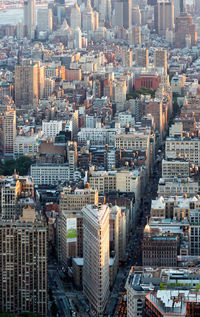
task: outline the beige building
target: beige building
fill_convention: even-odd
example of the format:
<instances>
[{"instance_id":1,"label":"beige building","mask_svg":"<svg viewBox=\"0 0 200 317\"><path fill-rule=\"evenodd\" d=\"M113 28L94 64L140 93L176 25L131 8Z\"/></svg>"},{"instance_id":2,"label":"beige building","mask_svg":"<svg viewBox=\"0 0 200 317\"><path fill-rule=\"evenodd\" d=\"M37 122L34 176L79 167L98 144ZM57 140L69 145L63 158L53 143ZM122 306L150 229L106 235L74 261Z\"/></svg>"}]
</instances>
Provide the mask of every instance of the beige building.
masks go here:
<instances>
[{"instance_id":1,"label":"beige building","mask_svg":"<svg viewBox=\"0 0 200 317\"><path fill-rule=\"evenodd\" d=\"M14 142L16 138L16 111L10 107L7 107L7 111L4 113L3 120L3 151L5 156L13 155L14 151Z\"/></svg>"},{"instance_id":2,"label":"beige building","mask_svg":"<svg viewBox=\"0 0 200 317\"><path fill-rule=\"evenodd\" d=\"M103 194L107 194L107 193L116 191L116 171L112 172L113 171L92 171L89 177L89 183L91 188L98 190L99 193Z\"/></svg>"},{"instance_id":3,"label":"beige building","mask_svg":"<svg viewBox=\"0 0 200 317\"><path fill-rule=\"evenodd\" d=\"M47 242L47 229L45 224L42 219L37 219L35 212L32 209L31 216L29 210L25 209L20 220L10 221L0 220L0 243L1 247L0 252L0 286L1 290L0 295L0 312L9 312L15 314L28 311L37 313L41 316L47 316Z\"/></svg>"},{"instance_id":4,"label":"beige building","mask_svg":"<svg viewBox=\"0 0 200 317\"><path fill-rule=\"evenodd\" d=\"M179 121L174 122L170 127L169 130L169 137L183 137L183 122Z\"/></svg>"},{"instance_id":5,"label":"beige building","mask_svg":"<svg viewBox=\"0 0 200 317\"><path fill-rule=\"evenodd\" d=\"M175 159L179 158L184 159L195 165L200 166L200 139L196 138L185 137L183 138L168 138L166 139L165 150L165 156L166 158Z\"/></svg>"},{"instance_id":6,"label":"beige building","mask_svg":"<svg viewBox=\"0 0 200 317\"><path fill-rule=\"evenodd\" d=\"M161 178L159 181L157 195L158 193L158 197L162 196L165 197L163 198L177 195L180 196L185 195L188 197L192 197L198 194L199 189L199 185L198 182L194 182L193 180L189 178L183 179L179 178L167 179Z\"/></svg>"},{"instance_id":7,"label":"beige building","mask_svg":"<svg viewBox=\"0 0 200 317\"><path fill-rule=\"evenodd\" d=\"M149 63L149 53L148 49L144 48L138 48L136 51L136 66L139 67L144 67L144 68L148 67Z\"/></svg>"},{"instance_id":8,"label":"beige building","mask_svg":"<svg viewBox=\"0 0 200 317\"><path fill-rule=\"evenodd\" d=\"M189 177L190 173L190 165L188 161L179 159L172 159L164 160L163 158L162 163L162 177L165 179L176 177L180 177L182 178Z\"/></svg>"},{"instance_id":9,"label":"beige building","mask_svg":"<svg viewBox=\"0 0 200 317\"><path fill-rule=\"evenodd\" d=\"M71 187L64 187L62 193L61 191L60 198L59 207L60 211L66 212L74 211L76 210L81 212L82 208L89 204L99 205L98 204L98 191L99 190L90 188L80 189L77 188L73 191Z\"/></svg>"},{"instance_id":10,"label":"beige building","mask_svg":"<svg viewBox=\"0 0 200 317\"><path fill-rule=\"evenodd\" d=\"M164 198L161 195L161 197L151 201L151 219L150 223L155 220L157 219L161 220L166 218L170 218L179 221L184 219L185 218L189 218L191 211L196 209L196 210L200 209L200 199L194 196L193 197L177 196L172 196ZM184 222L182 225L184 226ZM173 224L176 225L176 223Z\"/></svg>"},{"instance_id":11,"label":"beige building","mask_svg":"<svg viewBox=\"0 0 200 317\"><path fill-rule=\"evenodd\" d=\"M67 268L69 264L69 259L73 258L82 257L83 257L83 216L81 210L79 211L69 211L67 212L61 211L57 220L57 229L56 227L57 233L56 232L57 237L56 241L57 243L57 256L59 261L63 266ZM74 230L74 234L73 238L70 238L70 230L72 229Z\"/></svg>"},{"instance_id":12,"label":"beige building","mask_svg":"<svg viewBox=\"0 0 200 317\"><path fill-rule=\"evenodd\" d=\"M109 207L106 205L95 206L89 205L83 209L83 255L84 259L83 276L83 292L90 304L93 309L99 314L103 314L106 306L107 301L109 297Z\"/></svg>"},{"instance_id":13,"label":"beige building","mask_svg":"<svg viewBox=\"0 0 200 317\"><path fill-rule=\"evenodd\" d=\"M163 48L159 48L154 51L154 66L156 67L160 67L164 68L164 72L166 76L167 73L167 50L161 49Z\"/></svg>"},{"instance_id":14,"label":"beige building","mask_svg":"<svg viewBox=\"0 0 200 317\"><path fill-rule=\"evenodd\" d=\"M19 209L18 207L18 201L20 197L23 198L33 198L34 196L34 185L33 181L31 177L23 177L16 175L9 177L5 177L0 178L0 211L2 219L13 219L21 213L20 207Z\"/></svg>"},{"instance_id":15,"label":"beige building","mask_svg":"<svg viewBox=\"0 0 200 317\"><path fill-rule=\"evenodd\" d=\"M32 106L38 103L38 99L42 97L43 97L44 88L45 86L45 82L44 67L41 67L39 63L35 64L28 63L30 64L17 65L15 68L15 103L17 107L26 106Z\"/></svg>"},{"instance_id":16,"label":"beige building","mask_svg":"<svg viewBox=\"0 0 200 317\"><path fill-rule=\"evenodd\" d=\"M64 188L60 195L59 210L59 216L57 220L57 255L59 260L66 268L68 265L68 261L71 257L75 257L75 258L83 256L83 219L82 208L88 205L98 205L98 191L90 188L81 189L75 188L77 189L73 190L69 186L68 188ZM73 239L67 238L67 233L70 227L73 223L74 228L76 231L76 235Z\"/></svg>"},{"instance_id":17,"label":"beige building","mask_svg":"<svg viewBox=\"0 0 200 317\"><path fill-rule=\"evenodd\" d=\"M153 162L155 153L154 152L154 142L150 143L150 134L143 132L136 131L134 132L130 132L126 134L125 133L117 134L115 136L115 148L120 149L131 150L135 150L137 151L139 149L143 151L146 151L146 159L145 163L146 169L146 175L147 179L148 179L150 171L150 166ZM153 141L153 136L152 135L152 139Z\"/></svg>"}]
</instances>

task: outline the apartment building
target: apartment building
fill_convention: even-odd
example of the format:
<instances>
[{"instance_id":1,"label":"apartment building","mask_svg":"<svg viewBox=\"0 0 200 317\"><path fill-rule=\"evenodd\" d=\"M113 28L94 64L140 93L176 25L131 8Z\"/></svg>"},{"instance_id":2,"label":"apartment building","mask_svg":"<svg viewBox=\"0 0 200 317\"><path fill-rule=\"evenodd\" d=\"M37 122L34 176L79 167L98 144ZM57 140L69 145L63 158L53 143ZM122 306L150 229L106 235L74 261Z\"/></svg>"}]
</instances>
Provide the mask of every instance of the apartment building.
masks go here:
<instances>
[{"instance_id":1,"label":"apartment building","mask_svg":"<svg viewBox=\"0 0 200 317\"><path fill-rule=\"evenodd\" d=\"M61 193L60 192L59 210L65 212L75 211L75 210L79 211L84 207L89 204L98 205L98 190L96 189L89 188L81 189L77 188L73 191L71 187L64 187Z\"/></svg>"},{"instance_id":2,"label":"apartment building","mask_svg":"<svg viewBox=\"0 0 200 317\"><path fill-rule=\"evenodd\" d=\"M168 138L166 139L165 150L165 156L166 158L175 159L179 158L184 159L195 165L200 166L200 139L196 138L192 138L186 137L184 138L177 138L179 139L173 138Z\"/></svg>"},{"instance_id":3,"label":"apartment building","mask_svg":"<svg viewBox=\"0 0 200 317\"><path fill-rule=\"evenodd\" d=\"M5 156L12 156L14 151L14 140L15 142L17 132L16 131L16 111L10 107L7 107L7 112L6 110L3 116L3 151Z\"/></svg>"},{"instance_id":4,"label":"apartment building","mask_svg":"<svg viewBox=\"0 0 200 317\"><path fill-rule=\"evenodd\" d=\"M142 263L144 267L149 266L156 266L154 267L162 266L166 266L173 267L177 266L177 262L178 246L179 241L177 237L166 233L167 234L161 234L157 232L153 232L150 228L148 224L147 224L144 230L144 232L142 244Z\"/></svg>"},{"instance_id":5,"label":"apartment building","mask_svg":"<svg viewBox=\"0 0 200 317\"><path fill-rule=\"evenodd\" d=\"M115 147L120 149L133 150L139 150L137 149L144 150L148 150L149 148L149 146L150 136L141 132L132 132L125 134L126 133L116 134L115 137Z\"/></svg>"},{"instance_id":6,"label":"apartment building","mask_svg":"<svg viewBox=\"0 0 200 317\"><path fill-rule=\"evenodd\" d=\"M63 183L69 180L69 166L65 164L51 164L45 163L47 164L33 164L32 163L30 172L35 184L38 185L56 185L60 181Z\"/></svg>"},{"instance_id":7,"label":"apartment building","mask_svg":"<svg viewBox=\"0 0 200 317\"><path fill-rule=\"evenodd\" d=\"M19 220L9 221L1 220L0 223L0 274L0 312L9 312L15 314L19 314L27 311L36 313L43 317L47 316L47 241L47 229L45 223L42 219L38 219L34 210L29 208L23 210L23 215Z\"/></svg>"},{"instance_id":8,"label":"apartment building","mask_svg":"<svg viewBox=\"0 0 200 317\"><path fill-rule=\"evenodd\" d=\"M76 169L77 165L78 152L77 151L77 143L72 141L68 141L67 148L67 158L69 166L69 177L70 181L73 181L74 179L74 170Z\"/></svg>"},{"instance_id":9,"label":"apartment building","mask_svg":"<svg viewBox=\"0 0 200 317\"><path fill-rule=\"evenodd\" d=\"M103 171L92 171L89 177L89 183L92 189L97 189L99 193L103 194L107 194L107 193L116 191L116 171L107 171L109 172Z\"/></svg>"},{"instance_id":10,"label":"apartment building","mask_svg":"<svg viewBox=\"0 0 200 317\"><path fill-rule=\"evenodd\" d=\"M16 158L20 156L24 156L24 155L32 157L36 157L39 151L39 144L40 146L39 138L39 134L34 134L36 135L28 136L17 136L14 141L14 155Z\"/></svg>"},{"instance_id":11,"label":"apartment building","mask_svg":"<svg viewBox=\"0 0 200 317\"><path fill-rule=\"evenodd\" d=\"M82 144L86 144L88 140L89 142L90 140L91 145L103 145L107 144L110 145L114 145L114 137L118 130L114 128L110 128L108 129L104 128L100 128L96 127L97 128L82 128L81 131L78 132L78 143Z\"/></svg>"},{"instance_id":12,"label":"apartment building","mask_svg":"<svg viewBox=\"0 0 200 317\"><path fill-rule=\"evenodd\" d=\"M179 303L183 300L182 304L178 305L177 309L186 308L185 299L179 296L179 302L177 299L179 292L185 294L184 293L179 286L179 291L174 286L175 284L179 285L184 282L184 286L187 287L187 294L189 295L191 290L195 288L199 283L199 276L200 272L199 268L173 268L165 267L167 268L144 267L132 267L128 276L126 284L127 294L127 317L140 316L154 316L155 310L148 310L149 306L145 304L147 296L153 292L164 292L167 294L163 294L163 301L158 300L154 303L161 306L159 311L160 312L156 311L158 316L163 316L172 315L171 312L174 312L173 316L180 315L178 310L173 311L172 309L170 313L169 307L172 308L173 298ZM194 292L193 301L194 305L193 306L195 312L196 302L199 303L198 294ZM166 312L161 313L162 306L166 304ZM189 316L192 316L190 306ZM166 288L168 290L161 290L161 287ZM187 316L186 312L185 314L182 316ZM175 300L174 304L177 302ZM176 308L176 305L173 306Z\"/></svg>"},{"instance_id":13,"label":"apartment building","mask_svg":"<svg viewBox=\"0 0 200 317\"><path fill-rule=\"evenodd\" d=\"M199 186L198 182L194 182L192 179L188 178L175 178L169 179L160 178L158 185L158 189L157 194L158 192L158 197L162 196L165 197L163 198L177 195L180 196L185 195L188 197L192 197L198 194L199 190Z\"/></svg>"},{"instance_id":14,"label":"apartment building","mask_svg":"<svg viewBox=\"0 0 200 317\"><path fill-rule=\"evenodd\" d=\"M45 84L44 66L40 66L40 64L38 63L33 64L29 61L25 60L23 65L17 65L15 68L15 103L17 107L25 106L27 107L32 106L38 103L38 99L42 97Z\"/></svg>"},{"instance_id":15,"label":"apartment building","mask_svg":"<svg viewBox=\"0 0 200 317\"><path fill-rule=\"evenodd\" d=\"M63 130L63 125L62 121L52 120L48 121L44 121L43 119L42 124L42 131L44 135L48 137L53 138L61 131Z\"/></svg>"},{"instance_id":16,"label":"apartment building","mask_svg":"<svg viewBox=\"0 0 200 317\"><path fill-rule=\"evenodd\" d=\"M168 160L163 159L162 162L162 177L165 179L170 179L174 177L179 177L184 178L189 177L190 173L190 165L188 161L181 159L166 159Z\"/></svg>"},{"instance_id":17,"label":"apartment building","mask_svg":"<svg viewBox=\"0 0 200 317\"><path fill-rule=\"evenodd\" d=\"M147 179L148 179L150 171L150 165L154 160L153 136L151 139L150 133L144 133L146 132L134 131L136 132L132 132L117 134L115 136L115 148L118 149L142 151L146 151L146 159L145 163L146 169L146 175ZM152 142L149 141L151 140Z\"/></svg>"},{"instance_id":18,"label":"apartment building","mask_svg":"<svg viewBox=\"0 0 200 317\"><path fill-rule=\"evenodd\" d=\"M30 177L22 177L15 174L14 176L8 177L1 177L0 180L0 212L2 219L13 219L20 214L21 214L21 210L19 204L19 199L22 198L34 198L34 183L32 178Z\"/></svg>"},{"instance_id":19,"label":"apartment building","mask_svg":"<svg viewBox=\"0 0 200 317\"><path fill-rule=\"evenodd\" d=\"M167 218L170 218L176 220L182 220L185 218L189 218L191 209L200 209L200 203L199 196L195 197L191 197L187 198L182 196L171 196L167 198L163 198L162 196L154 200L152 200L151 207L151 219L160 220Z\"/></svg>"},{"instance_id":20,"label":"apartment building","mask_svg":"<svg viewBox=\"0 0 200 317\"><path fill-rule=\"evenodd\" d=\"M190 210L190 214L189 218L190 224L190 235L189 239L190 247L190 251L191 255L196 256L200 256L200 206L195 206L196 208Z\"/></svg>"},{"instance_id":21,"label":"apartment building","mask_svg":"<svg viewBox=\"0 0 200 317\"><path fill-rule=\"evenodd\" d=\"M57 253L59 261L65 266L67 267L70 258L72 257L76 258L79 257L83 257L83 217L82 210L85 206L90 205L98 205L98 191L90 188L80 189L77 188L73 191L71 187L64 187L60 195L59 208L59 216L57 220ZM72 239L68 238L66 240L67 233L72 225L77 234Z\"/></svg>"},{"instance_id":22,"label":"apartment building","mask_svg":"<svg viewBox=\"0 0 200 317\"><path fill-rule=\"evenodd\" d=\"M141 189L143 173L138 169L134 170L124 169L120 169L122 170L108 171L109 172L103 171L91 171L91 173L89 177L89 183L92 189L97 189L99 193L104 194L112 193L113 192L117 191L127 193L134 193L135 197L135 208L137 209L139 206L141 198L141 193L142 189Z\"/></svg>"},{"instance_id":23,"label":"apartment building","mask_svg":"<svg viewBox=\"0 0 200 317\"><path fill-rule=\"evenodd\" d=\"M83 215L81 210L71 211L66 211L60 211L59 216L57 220L57 242L56 240L57 246L57 256L59 261L66 269L69 265L71 258L83 258Z\"/></svg>"},{"instance_id":24,"label":"apartment building","mask_svg":"<svg viewBox=\"0 0 200 317\"><path fill-rule=\"evenodd\" d=\"M200 311L199 307L200 297L198 293L191 290L157 290L146 295L145 300L145 307L143 317L154 316L158 316L156 315L163 316L198 316Z\"/></svg>"}]
</instances>

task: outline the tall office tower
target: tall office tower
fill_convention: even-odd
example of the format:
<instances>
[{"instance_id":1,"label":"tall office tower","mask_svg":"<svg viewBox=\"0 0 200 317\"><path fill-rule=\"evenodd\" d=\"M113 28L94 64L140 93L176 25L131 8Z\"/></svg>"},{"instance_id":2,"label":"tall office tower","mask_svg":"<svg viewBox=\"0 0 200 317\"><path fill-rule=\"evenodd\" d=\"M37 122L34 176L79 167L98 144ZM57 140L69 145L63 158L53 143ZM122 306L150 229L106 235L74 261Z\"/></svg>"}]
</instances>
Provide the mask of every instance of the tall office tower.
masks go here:
<instances>
[{"instance_id":1,"label":"tall office tower","mask_svg":"<svg viewBox=\"0 0 200 317\"><path fill-rule=\"evenodd\" d=\"M77 27L75 30L74 34L75 40L75 47L73 48L77 49L81 49L82 47L82 33L80 27Z\"/></svg>"},{"instance_id":2,"label":"tall office tower","mask_svg":"<svg viewBox=\"0 0 200 317\"><path fill-rule=\"evenodd\" d=\"M71 8L70 23L70 27L75 30L75 29L79 27L81 30L81 13L80 8L76 2L75 5Z\"/></svg>"},{"instance_id":3,"label":"tall office tower","mask_svg":"<svg viewBox=\"0 0 200 317\"><path fill-rule=\"evenodd\" d=\"M39 63L38 61L34 63L37 65L38 73L38 98L43 98L45 86L45 66L41 66L40 61Z\"/></svg>"},{"instance_id":4,"label":"tall office tower","mask_svg":"<svg viewBox=\"0 0 200 317\"><path fill-rule=\"evenodd\" d=\"M40 32L46 32L50 33L52 31L53 23L52 9L50 8L39 8L37 12L37 31Z\"/></svg>"},{"instance_id":5,"label":"tall office tower","mask_svg":"<svg viewBox=\"0 0 200 317\"><path fill-rule=\"evenodd\" d=\"M72 141L68 141L67 150L67 156L69 167L69 178L72 182L74 179L74 173L75 169L77 166L77 156L78 158L77 149L77 143Z\"/></svg>"},{"instance_id":6,"label":"tall office tower","mask_svg":"<svg viewBox=\"0 0 200 317\"><path fill-rule=\"evenodd\" d=\"M193 22L193 19L191 15L188 15L184 13L183 13L180 15L181 16L176 18L175 37L175 44L174 42L175 47L180 48L182 48L186 47L187 43L186 39L191 42L189 44L193 46L197 44L197 35L196 26Z\"/></svg>"},{"instance_id":7,"label":"tall office tower","mask_svg":"<svg viewBox=\"0 0 200 317\"><path fill-rule=\"evenodd\" d=\"M29 106L29 105L33 106L33 105L38 103L38 99L41 95L42 98L42 86L44 89L44 68L40 67L39 63L35 64L33 64L29 60L28 63L25 63L21 65L17 65L15 68L15 103L17 107L22 106Z\"/></svg>"},{"instance_id":8,"label":"tall office tower","mask_svg":"<svg viewBox=\"0 0 200 317\"><path fill-rule=\"evenodd\" d=\"M144 67L144 68L148 67L149 63L149 53L148 49L144 48L138 48L136 51L136 66L139 67Z\"/></svg>"},{"instance_id":9,"label":"tall office tower","mask_svg":"<svg viewBox=\"0 0 200 317\"><path fill-rule=\"evenodd\" d=\"M186 9L185 10L186 5L186 1L184 0L172 0L170 1L174 3L174 17L176 21L176 18L180 16L180 13L184 13Z\"/></svg>"},{"instance_id":10,"label":"tall office tower","mask_svg":"<svg viewBox=\"0 0 200 317\"><path fill-rule=\"evenodd\" d=\"M174 28L174 4L173 2L165 1L162 0L157 2L157 5L154 6L154 18L155 28L158 34L161 35L165 36L166 34L166 30L173 30Z\"/></svg>"},{"instance_id":11,"label":"tall office tower","mask_svg":"<svg viewBox=\"0 0 200 317\"><path fill-rule=\"evenodd\" d=\"M10 221L0 220L0 268L0 312L9 312L15 314L28 311L37 313L41 316L47 316L47 229L44 222L40 219L38 220L35 212L32 208L23 209L23 216L18 220Z\"/></svg>"},{"instance_id":12,"label":"tall office tower","mask_svg":"<svg viewBox=\"0 0 200 317\"><path fill-rule=\"evenodd\" d=\"M167 50L161 49L163 48L159 48L154 51L154 66L157 67L163 67L164 69L165 76L167 73Z\"/></svg>"},{"instance_id":13,"label":"tall office tower","mask_svg":"<svg viewBox=\"0 0 200 317\"><path fill-rule=\"evenodd\" d=\"M112 13L112 5L111 0L107 0L106 3L106 19L107 21L111 21Z\"/></svg>"},{"instance_id":14,"label":"tall office tower","mask_svg":"<svg viewBox=\"0 0 200 317\"><path fill-rule=\"evenodd\" d=\"M94 26L94 30L97 30L99 27L99 13L96 11L94 11L93 16Z\"/></svg>"},{"instance_id":15,"label":"tall office tower","mask_svg":"<svg viewBox=\"0 0 200 317\"><path fill-rule=\"evenodd\" d=\"M104 25L106 18L107 1L108 0L100 0L99 3L99 11L98 9L99 15L99 22L100 26L104 26Z\"/></svg>"},{"instance_id":16,"label":"tall office tower","mask_svg":"<svg viewBox=\"0 0 200 317\"><path fill-rule=\"evenodd\" d=\"M115 26L123 27L128 29L131 27L132 23L132 1L130 0L116 0L114 3L114 7L115 13L114 22Z\"/></svg>"},{"instance_id":17,"label":"tall office tower","mask_svg":"<svg viewBox=\"0 0 200 317\"><path fill-rule=\"evenodd\" d=\"M170 1L174 3L174 18L176 21L176 18L180 15L181 9L180 10L181 1L179 0L172 0Z\"/></svg>"},{"instance_id":18,"label":"tall office tower","mask_svg":"<svg viewBox=\"0 0 200 317\"><path fill-rule=\"evenodd\" d=\"M129 45L135 45L133 46L141 45L141 26L135 25L129 30L128 37Z\"/></svg>"},{"instance_id":19,"label":"tall office tower","mask_svg":"<svg viewBox=\"0 0 200 317\"><path fill-rule=\"evenodd\" d=\"M9 106L8 105L7 110L4 114L3 119L3 148L4 156L12 156L13 154L13 147L16 136L16 111Z\"/></svg>"},{"instance_id":20,"label":"tall office tower","mask_svg":"<svg viewBox=\"0 0 200 317\"><path fill-rule=\"evenodd\" d=\"M84 260L83 275L83 290L84 294L87 298L92 308L94 308L97 314L103 314L108 299L109 293L109 207L106 205L97 206L89 205L82 209L83 215L83 256Z\"/></svg>"},{"instance_id":21,"label":"tall office tower","mask_svg":"<svg viewBox=\"0 0 200 317\"><path fill-rule=\"evenodd\" d=\"M35 4L35 0L25 0L24 3L24 26L25 36L27 36L27 38L32 40L33 39L35 38Z\"/></svg>"},{"instance_id":22,"label":"tall office tower","mask_svg":"<svg viewBox=\"0 0 200 317\"><path fill-rule=\"evenodd\" d=\"M86 32L94 31L94 14L90 1L91 0L87 0L87 3L85 8L82 14L82 30Z\"/></svg>"},{"instance_id":23,"label":"tall office tower","mask_svg":"<svg viewBox=\"0 0 200 317\"><path fill-rule=\"evenodd\" d=\"M125 66L132 67L132 63L133 57L132 51L126 47L125 46L122 50L122 65Z\"/></svg>"},{"instance_id":24,"label":"tall office tower","mask_svg":"<svg viewBox=\"0 0 200 317\"><path fill-rule=\"evenodd\" d=\"M132 21L134 25L135 25L135 24L139 26L140 24L141 26L141 12L139 6L135 6L134 8L133 6L132 13Z\"/></svg>"}]
</instances>

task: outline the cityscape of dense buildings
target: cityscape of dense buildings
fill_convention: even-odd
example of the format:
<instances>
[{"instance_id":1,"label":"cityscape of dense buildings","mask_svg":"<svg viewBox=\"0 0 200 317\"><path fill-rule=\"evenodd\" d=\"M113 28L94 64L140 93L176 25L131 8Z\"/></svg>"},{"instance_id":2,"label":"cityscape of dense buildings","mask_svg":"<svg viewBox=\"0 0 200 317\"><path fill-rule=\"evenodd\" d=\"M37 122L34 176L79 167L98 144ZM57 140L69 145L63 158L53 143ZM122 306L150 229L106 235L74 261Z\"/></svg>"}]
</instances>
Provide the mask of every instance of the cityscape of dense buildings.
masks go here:
<instances>
[{"instance_id":1,"label":"cityscape of dense buildings","mask_svg":"<svg viewBox=\"0 0 200 317\"><path fill-rule=\"evenodd\" d=\"M200 316L200 192L199 188L200 140L200 6L198 1L169 0L80 0L71 3L64 0L38 1L33 0L15 1L7 0L0 3L0 313L8 313L14 316L32 313L36 316L88 317L185 316ZM13 11L13 18L18 7L23 13L22 20L6 21L8 12Z\"/></svg>"}]
</instances>

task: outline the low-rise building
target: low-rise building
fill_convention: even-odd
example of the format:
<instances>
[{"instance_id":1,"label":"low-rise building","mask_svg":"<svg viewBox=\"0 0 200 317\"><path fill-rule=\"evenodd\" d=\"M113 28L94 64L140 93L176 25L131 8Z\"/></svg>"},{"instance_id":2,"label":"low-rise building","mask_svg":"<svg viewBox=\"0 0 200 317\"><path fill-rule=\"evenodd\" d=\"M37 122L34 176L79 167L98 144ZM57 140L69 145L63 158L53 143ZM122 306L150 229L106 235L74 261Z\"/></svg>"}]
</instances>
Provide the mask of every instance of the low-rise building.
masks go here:
<instances>
[{"instance_id":1,"label":"low-rise building","mask_svg":"<svg viewBox=\"0 0 200 317\"><path fill-rule=\"evenodd\" d=\"M24 156L24 155L32 157L36 157L39 151L39 145L40 143L39 136L37 133L36 135L30 136L17 136L14 141L14 155L15 157Z\"/></svg>"},{"instance_id":2,"label":"low-rise building","mask_svg":"<svg viewBox=\"0 0 200 317\"><path fill-rule=\"evenodd\" d=\"M178 196L186 195L188 197L192 197L198 194L199 190L199 186L198 182L195 182L190 178L189 177L185 179L183 178L175 178L169 179L160 178L158 185L158 189L157 194L158 192L158 197L162 196L165 197L163 198L177 195Z\"/></svg>"},{"instance_id":3,"label":"low-rise building","mask_svg":"<svg viewBox=\"0 0 200 317\"><path fill-rule=\"evenodd\" d=\"M184 159L195 165L200 166L200 139L196 138L189 137L185 137L183 138L168 138L166 139L165 150L165 156L167 159L169 158L173 159L180 158Z\"/></svg>"},{"instance_id":4,"label":"low-rise building","mask_svg":"<svg viewBox=\"0 0 200 317\"><path fill-rule=\"evenodd\" d=\"M163 159L162 162L162 177L165 179L176 177L180 177L182 178L189 177L190 173L190 165L188 161L181 159L166 159L168 160Z\"/></svg>"},{"instance_id":5,"label":"low-rise building","mask_svg":"<svg viewBox=\"0 0 200 317\"><path fill-rule=\"evenodd\" d=\"M32 164L31 167L30 173L33 178L36 185L55 185L59 183L59 182L64 183L69 180L69 166L65 164Z\"/></svg>"},{"instance_id":6,"label":"low-rise building","mask_svg":"<svg viewBox=\"0 0 200 317\"><path fill-rule=\"evenodd\" d=\"M127 317L140 316L144 316L144 312L148 317L156 316L153 310L149 310L145 303L149 295L153 292L166 292L166 298L168 298L167 294L171 292L172 298L168 301L172 308L173 299L173 293L176 291L176 295L174 298L177 299L178 293L185 292L189 295L193 289L197 286L197 290L199 284L200 272L199 268L177 268L172 269L167 267L165 268L141 267L132 267L128 276L126 284L127 294ZM184 299L184 297L179 296L179 300L176 302L180 304L175 306L176 300L174 303L174 308L186 307L187 300ZM193 302L195 307L199 300L197 296L197 292L193 292ZM172 314L167 309L168 314L163 313L162 315L159 310L158 316L168 316ZM191 317L191 307L188 307L189 315ZM171 315L174 316L178 314L180 317L179 310L176 313ZM161 302L161 307L165 304ZM160 302L156 301L154 302L158 304ZM186 312L183 316L187 316ZM164 302L164 296L163 299Z\"/></svg>"}]
</instances>

